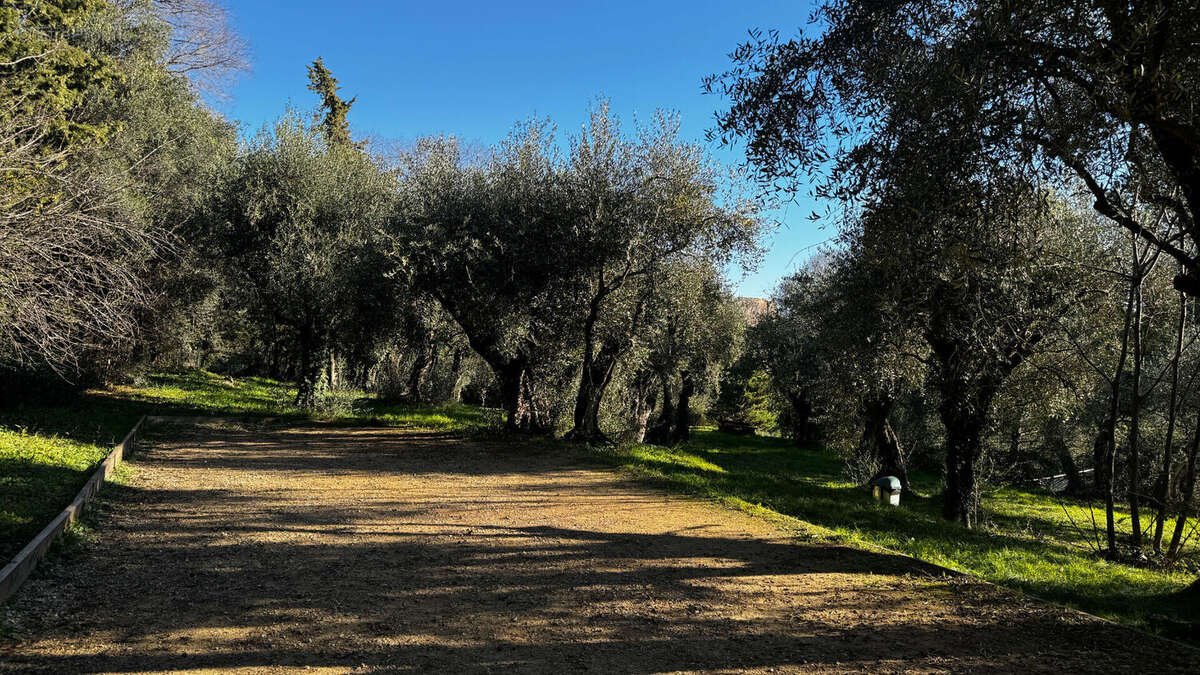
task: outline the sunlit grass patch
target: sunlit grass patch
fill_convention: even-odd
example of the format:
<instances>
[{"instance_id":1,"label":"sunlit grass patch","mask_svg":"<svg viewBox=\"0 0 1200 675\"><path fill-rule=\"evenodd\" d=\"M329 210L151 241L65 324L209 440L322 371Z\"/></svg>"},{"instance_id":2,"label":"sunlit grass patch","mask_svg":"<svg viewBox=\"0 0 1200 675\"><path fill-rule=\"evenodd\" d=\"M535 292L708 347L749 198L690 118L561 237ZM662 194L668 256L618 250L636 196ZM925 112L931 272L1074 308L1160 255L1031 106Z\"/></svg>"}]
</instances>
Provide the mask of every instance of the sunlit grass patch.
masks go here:
<instances>
[{"instance_id":1,"label":"sunlit grass patch","mask_svg":"<svg viewBox=\"0 0 1200 675\"><path fill-rule=\"evenodd\" d=\"M503 425L503 411L461 403L419 404L392 403L369 400L361 400L355 404L353 417L372 420L391 426L453 432L468 432L482 430L496 429Z\"/></svg>"},{"instance_id":2,"label":"sunlit grass patch","mask_svg":"<svg viewBox=\"0 0 1200 675\"><path fill-rule=\"evenodd\" d=\"M178 372L149 375L136 385L116 386L111 389L112 393L121 398L150 403L180 405L201 412L230 414L299 415L304 413L293 405L297 390L294 385L263 378L233 378L199 370L187 370Z\"/></svg>"},{"instance_id":3,"label":"sunlit grass patch","mask_svg":"<svg viewBox=\"0 0 1200 675\"><path fill-rule=\"evenodd\" d=\"M0 428L0 558L6 560L14 554L69 503L97 463L107 455L109 448L95 443L82 442L55 435L41 435L22 428Z\"/></svg>"},{"instance_id":4,"label":"sunlit grass patch","mask_svg":"<svg viewBox=\"0 0 1200 675\"><path fill-rule=\"evenodd\" d=\"M675 453L668 449L650 445L640 445L629 450L629 455L644 465L660 465L684 467L697 470L721 473L725 473L725 469L697 455Z\"/></svg>"},{"instance_id":5,"label":"sunlit grass patch","mask_svg":"<svg viewBox=\"0 0 1200 675\"><path fill-rule=\"evenodd\" d=\"M307 411L294 406L296 387L292 384L259 377L234 378L198 370L185 371L150 375L137 385L113 387L111 393L119 398L165 407L177 407L193 414L208 414L291 417L349 424L364 423L452 432L465 432L496 427L502 424L502 411L459 403L415 404L376 401L362 391L347 389L330 392L317 410Z\"/></svg>"}]
</instances>

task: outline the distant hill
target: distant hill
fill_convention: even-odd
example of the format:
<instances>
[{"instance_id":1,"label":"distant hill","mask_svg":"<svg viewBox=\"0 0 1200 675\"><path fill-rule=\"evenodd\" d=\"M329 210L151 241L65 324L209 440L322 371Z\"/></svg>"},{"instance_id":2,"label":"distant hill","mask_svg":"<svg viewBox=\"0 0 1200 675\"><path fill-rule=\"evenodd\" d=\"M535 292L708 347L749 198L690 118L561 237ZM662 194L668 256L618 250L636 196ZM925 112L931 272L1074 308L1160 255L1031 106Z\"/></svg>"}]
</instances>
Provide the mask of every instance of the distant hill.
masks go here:
<instances>
[{"instance_id":1,"label":"distant hill","mask_svg":"<svg viewBox=\"0 0 1200 675\"><path fill-rule=\"evenodd\" d=\"M737 301L743 311L747 324L752 326L757 324L763 317L773 312L774 308L773 303L766 299L751 297L738 297Z\"/></svg>"}]
</instances>

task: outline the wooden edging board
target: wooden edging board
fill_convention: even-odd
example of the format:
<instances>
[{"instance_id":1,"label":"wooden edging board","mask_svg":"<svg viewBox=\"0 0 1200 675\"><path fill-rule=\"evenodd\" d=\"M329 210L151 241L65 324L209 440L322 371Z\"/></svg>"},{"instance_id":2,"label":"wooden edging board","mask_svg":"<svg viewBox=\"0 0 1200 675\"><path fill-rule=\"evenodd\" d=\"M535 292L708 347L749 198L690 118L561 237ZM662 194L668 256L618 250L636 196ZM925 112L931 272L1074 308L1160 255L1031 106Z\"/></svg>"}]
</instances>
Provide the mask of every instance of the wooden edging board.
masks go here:
<instances>
[{"instance_id":1,"label":"wooden edging board","mask_svg":"<svg viewBox=\"0 0 1200 675\"><path fill-rule=\"evenodd\" d=\"M78 519L86 506L119 465L126 454L131 453L147 417L143 415L125 437L100 464L69 505L6 565L0 571L0 604L11 597L29 576L54 542L60 538L67 527Z\"/></svg>"}]
</instances>

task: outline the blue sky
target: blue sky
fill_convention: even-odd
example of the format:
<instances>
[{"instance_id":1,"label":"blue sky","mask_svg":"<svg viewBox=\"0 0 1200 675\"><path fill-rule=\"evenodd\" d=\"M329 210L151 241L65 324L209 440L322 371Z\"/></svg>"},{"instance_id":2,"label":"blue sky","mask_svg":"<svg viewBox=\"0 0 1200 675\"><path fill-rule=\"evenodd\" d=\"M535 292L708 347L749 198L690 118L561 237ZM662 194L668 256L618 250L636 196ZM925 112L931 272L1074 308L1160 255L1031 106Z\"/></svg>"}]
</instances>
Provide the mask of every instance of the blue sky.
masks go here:
<instances>
[{"instance_id":1,"label":"blue sky","mask_svg":"<svg viewBox=\"0 0 1200 675\"><path fill-rule=\"evenodd\" d=\"M554 119L561 133L573 132L586 119L589 103L603 95L628 124L660 107L679 111L685 137L702 140L723 100L701 93L701 78L729 66L727 54L747 37L750 28L773 29L792 36L808 21L809 3L781 0L658 2L548 2L392 2L289 0L224 0L239 31L250 44L253 70L232 88L232 100L217 107L251 131L280 115L288 101L307 109L317 102L307 87L305 66L320 55L339 80L345 97L358 96L349 118L355 138L369 136L404 141L441 132L489 145L502 138L514 122L535 115ZM815 208L803 194L799 202L773 215L783 224L769 239L770 250L756 274L732 276L740 295L762 296L811 253L807 249L833 234L806 219ZM741 153L713 147L713 154L728 165L742 161Z\"/></svg>"}]
</instances>

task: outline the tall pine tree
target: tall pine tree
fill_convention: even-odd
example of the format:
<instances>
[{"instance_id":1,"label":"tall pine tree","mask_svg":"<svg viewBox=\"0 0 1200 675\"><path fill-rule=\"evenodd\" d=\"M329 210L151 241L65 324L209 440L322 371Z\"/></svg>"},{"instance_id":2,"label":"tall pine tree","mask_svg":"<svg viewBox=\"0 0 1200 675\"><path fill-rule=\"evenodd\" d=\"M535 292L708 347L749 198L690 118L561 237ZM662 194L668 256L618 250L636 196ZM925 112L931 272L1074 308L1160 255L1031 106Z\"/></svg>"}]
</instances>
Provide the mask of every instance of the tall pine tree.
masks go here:
<instances>
[{"instance_id":1,"label":"tall pine tree","mask_svg":"<svg viewBox=\"0 0 1200 675\"><path fill-rule=\"evenodd\" d=\"M356 98L345 101L338 94L338 81L324 64L322 58L317 58L308 68L310 83L308 88L321 96L325 114L320 126L330 146L352 147L361 149L361 144L354 143L351 138L348 125L347 115Z\"/></svg>"}]
</instances>

